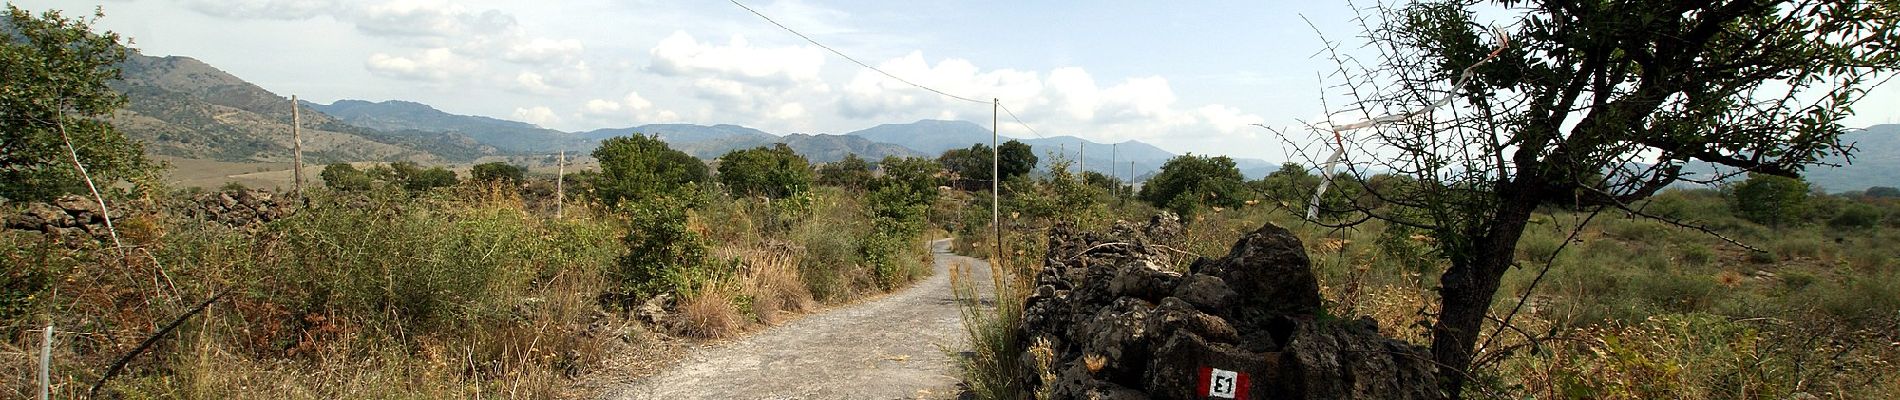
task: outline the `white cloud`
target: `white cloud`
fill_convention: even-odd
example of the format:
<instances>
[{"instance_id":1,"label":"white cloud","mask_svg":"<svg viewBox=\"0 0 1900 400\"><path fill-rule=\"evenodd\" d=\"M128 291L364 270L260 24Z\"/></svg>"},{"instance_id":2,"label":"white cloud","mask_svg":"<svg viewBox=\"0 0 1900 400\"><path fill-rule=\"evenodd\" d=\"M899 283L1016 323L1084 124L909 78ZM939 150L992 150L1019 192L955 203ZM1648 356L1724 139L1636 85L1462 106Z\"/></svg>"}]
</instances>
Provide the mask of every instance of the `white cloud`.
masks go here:
<instances>
[{"instance_id":1,"label":"white cloud","mask_svg":"<svg viewBox=\"0 0 1900 400\"><path fill-rule=\"evenodd\" d=\"M398 56L381 53L372 54L365 62L365 68L375 75L390 78L415 81L442 82L470 73L477 68L475 64L456 55L448 49L436 48L426 50L414 55L406 56Z\"/></svg>"},{"instance_id":2,"label":"white cloud","mask_svg":"<svg viewBox=\"0 0 1900 400\"><path fill-rule=\"evenodd\" d=\"M649 52L652 57L647 69L664 76L717 78L756 85L783 86L816 81L826 58L819 48L808 47L786 47L768 48L751 46L742 35L734 35L725 46L701 43L683 31L677 31L654 46Z\"/></svg>"},{"instance_id":3,"label":"white cloud","mask_svg":"<svg viewBox=\"0 0 1900 400\"><path fill-rule=\"evenodd\" d=\"M497 10L473 11L453 2L422 0L400 0L355 6L340 16L349 19L362 32L377 36L468 39L507 33L518 28L514 15Z\"/></svg>"},{"instance_id":4,"label":"white cloud","mask_svg":"<svg viewBox=\"0 0 1900 400\"><path fill-rule=\"evenodd\" d=\"M537 73L524 71L518 74L515 79L515 83L518 88L535 93L549 93L554 91L554 88L546 83L546 79L541 75Z\"/></svg>"},{"instance_id":5,"label":"white cloud","mask_svg":"<svg viewBox=\"0 0 1900 400\"><path fill-rule=\"evenodd\" d=\"M213 16L237 19L264 19L297 20L315 17L338 7L335 1L329 0L189 0L184 3L189 9Z\"/></svg>"},{"instance_id":6,"label":"white cloud","mask_svg":"<svg viewBox=\"0 0 1900 400\"><path fill-rule=\"evenodd\" d=\"M630 91L625 96L617 100L599 99L590 99L581 106L580 115L587 119L610 125L624 125L630 122L643 123L676 122L680 120L677 114L669 110L656 110L653 103L638 93Z\"/></svg>"},{"instance_id":7,"label":"white cloud","mask_svg":"<svg viewBox=\"0 0 1900 400\"><path fill-rule=\"evenodd\" d=\"M1089 72L1079 67L1056 68L1045 73L1008 69L984 70L965 60L947 59L931 64L919 53L915 52L878 64L879 68L915 83L979 101L995 97L1043 135L1082 135L1098 141L1144 140L1151 142L1174 141L1186 138L1203 142L1204 146L1218 148L1237 139L1254 137L1249 124L1265 122L1263 118L1226 105L1209 104L1191 108L1181 105L1168 80L1159 76L1129 78L1105 87L1098 84ZM905 120L928 118L967 118L972 104L911 86L873 71L861 71L845 86L837 108L841 116L851 119L878 121ZM1000 128L1007 134L1019 137L1032 137L1036 134L1010 122Z\"/></svg>"},{"instance_id":8,"label":"white cloud","mask_svg":"<svg viewBox=\"0 0 1900 400\"><path fill-rule=\"evenodd\" d=\"M513 119L534 124L540 126L548 126L559 122L560 118L553 110L545 106L534 106L526 108L516 108L512 115Z\"/></svg>"},{"instance_id":9,"label":"white cloud","mask_svg":"<svg viewBox=\"0 0 1900 400\"><path fill-rule=\"evenodd\" d=\"M514 62L529 64L546 64L575 59L586 49L579 40L571 39L558 40L545 38L531 38L511 43L502 55L503 59Z\"/></svg>"}]
</instances>

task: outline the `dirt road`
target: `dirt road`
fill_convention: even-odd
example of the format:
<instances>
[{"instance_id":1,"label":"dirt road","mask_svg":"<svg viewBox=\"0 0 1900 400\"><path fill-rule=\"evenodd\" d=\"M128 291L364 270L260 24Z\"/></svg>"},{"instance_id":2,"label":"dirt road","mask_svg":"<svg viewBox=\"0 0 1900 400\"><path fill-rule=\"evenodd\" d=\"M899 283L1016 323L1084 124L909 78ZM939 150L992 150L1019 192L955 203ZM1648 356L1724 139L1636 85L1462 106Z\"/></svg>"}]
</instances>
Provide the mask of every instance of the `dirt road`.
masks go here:
<instances>
[{"instance_id":1,"label":"dirt road","mask_svg":"<svg viewBox=\"0 0 1900 400\"><path fill-rule=\"evenodd\" d=\"M948 254L949 240L932 242L935 273L911 287L880 298L805 317L735 341L693 350L680 364L608 394L610 399L856 399L955 398L959 379L949 353L966 351L967 346L950 282L949 266L962 261L974 282L990 283L987 263L974 259Z\"/></svg>"}]
</instances>

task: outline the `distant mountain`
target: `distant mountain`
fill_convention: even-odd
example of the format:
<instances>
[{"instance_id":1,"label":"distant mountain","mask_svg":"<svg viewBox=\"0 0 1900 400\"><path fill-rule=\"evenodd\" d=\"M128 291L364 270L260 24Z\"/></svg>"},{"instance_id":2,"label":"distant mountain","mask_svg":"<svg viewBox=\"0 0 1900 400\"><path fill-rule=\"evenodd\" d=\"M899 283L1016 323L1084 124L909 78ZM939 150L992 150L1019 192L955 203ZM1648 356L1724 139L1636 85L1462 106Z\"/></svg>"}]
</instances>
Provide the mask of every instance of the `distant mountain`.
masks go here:
<instances>
[{"instance_id":1,"label":"distant mountain","mask_svg":"<svg viewBox=\"0 0 1900 400\"><path fill-rule=\"evenodd\" d=\"M857 154L865 159L876 160L888 156L923 157L928 155L899 145L875 142L862 137L845 135L821 135L795 134L779 136L755 129L736 125L653 124L619 129L603 129L582 133L581 136L596 141L608 138L635 134L656 135L671 147L703 159L713 159L732 151L784 143L813 162L830 162L843 159L846 154Z\"/></svg>"},{"instance_id":2,"label":"distant mountain","mask_svg":"<svg viewBox=\"0 0 1900 400\"><path fill-rule=\"evenodd\" d=\"M153 57L131 52L120 66L123 78L110 85L128 97L128 106L106 119L132 138L147 143L147 151L153 154L228 161L287 161L292 158L292 112L290 100L187 56ZM401 160L427 162L470 159L495 153L496 149L462 135L435 133L397 135L348 125L312 109L302 114L305 157L314 162L374 160Z\"/></svg>"},{"instance_id":3,"label":"distant mountain","mask_svg":"<svg viewBox=\"0 0 1900 400\"><path fill-rule=\"evenodd\" d=\"M906 147L890 143L874 142L860 136L820 134L822 135L792 134L778 139L814 163L834 162L844 159L847 154L856 154L861 157L875 162L888 156L907 157L935 157Z\"/></svg>"},{"instance_id":4,"label":"distant mountain","mask_svg":"<svg viewBox=\"0 0 1900 400\"><path fill-rule=\"evenodd\" d=\"M1900 124L1885 124L1845 133L1840 138L1841 142L1855 147L1850 160L1837 156L1822 158L1819 163L1840 165L1839 167L1823 166L1810 166L1802 172L1802 179L1820 189L1832 193L1862 190L1875 186L1900 187ZM1719 173L1729 173L1737 169L1704 162L1692 162L1684 166L1684 177L1707 180ZM1679 187L1690 188L1707 187L1703 184L1678 182ZM1739 182L1746 175L1737 175L1729 178L1728 182ZM1646 168L1647 164L1637 164L1634 169Z\"/></svg>"},{"instance_id":5,"label":"distant mountain","mask_svg":"<svg viewBox=\"0 0 1900 400\"><path fill-rule=\"evenodd\" d=\"M737 125L723 124L710 126L687 124L650 124L627 128L611 129L602 129L581 133L582 137L596 142L608 138L635 134L656 135L668 143L693 143L724 140L767 139L777 136L755 129Z\"/></svg>"},{"instance_id":6,"label":"distant mountain","mask_svg":"<svg viewBox=\"0 0 1900 400\"><path fill-rule=\"evenodd\" d=\"M1812 167L1804 172L1804 179L1830 192L1838 192L1862 190L1875 186L1900 187L1900 124L1873 125L1863 130L1841 135L1841 142L1852 144L1855 148L1851 156L1851 161L1837 157L1826 158L1822 162L1844 165L1841 167Z\"/></svg>"},{"instance_id":7,"label":"distant mountain","mask_svg":"<svg viewBox=\"0 0 1900 400\"><path fill-rule=\"evenodd\" d=\"M1176 154L1143 142L1129 141L1113 144L1098 143L1072 136L1058 136L1046 138L1016 139L1030 145L1039 158L1059 154L1087 170L1111 174L1126 179L1130 174L1129 163L1133 162L1133 173L1137 180L1152 174ZM991 129L971 122L963 121L923 120L907 124L886 124L846 134L881 142L896 144L933 156L951 149L966 148L975 143L989 144L991 140ZM1236 164L1249 179L1257 179L1279 168L1280 163L1254 159L1236 159ZM1007 141L1013 138L1003 137L999 140Z\"/></svg>"},{"instance_id":8,"label":"distant mountain","mask_svg":"<svg viewBox=\"0 0 1900 400\"><path fill-rule=\"evenodd\" d=\"M896 144L930 155L938 155L947 150L961 148L967 148L976 143L989 143L991 139L991 129L966 121L921 120L913 123L903 124L886 124L848 133L847 135L864 137L870 141Z\"/></svg>"},{"instance_id":9,"label":"distant mountain","mask_svg":"<svg viewBox=\"0 0 1900 400\"><path fill-rule=\"evenodd\" d=\"M563 149L577 149L589 147L588 141L574 134L539 127L532 124L486 117L450 114L424 104L395 100L379 102L356 100L340 100L328 105L305 102L307 106L355 126L395 133L431 132L461 134L505 152L524 153L545 153Z\"/></svg>"}]
</instances>

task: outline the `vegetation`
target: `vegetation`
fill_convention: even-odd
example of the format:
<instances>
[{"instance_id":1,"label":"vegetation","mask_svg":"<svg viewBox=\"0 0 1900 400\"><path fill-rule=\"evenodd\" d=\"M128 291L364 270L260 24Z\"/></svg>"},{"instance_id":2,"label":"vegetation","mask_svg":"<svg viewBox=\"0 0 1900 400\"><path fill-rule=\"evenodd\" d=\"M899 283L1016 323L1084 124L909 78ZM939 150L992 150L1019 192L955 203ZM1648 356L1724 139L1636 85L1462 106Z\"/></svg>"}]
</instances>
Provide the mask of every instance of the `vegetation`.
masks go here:
<instances>
[{"instance_id":1,"label":"vegetation","mask_svg":"<svg viewBox=\"0 0 1900 400\"><path fill-rule=\"evenodd\" d=\"M705 164L686 153L671 149L666 143L654 137L634 135L607 139L591 154L600 161L601 171L590 183L595 195L608 207L614 207L625 201L637 201L666 196L674 196L695 191L698 183L706 181L708 173Z\"/></svg>"},{"instance_id":2,"label":"vegetation","mask_svg":"<svg viewBox=\"0 0 1900 400\"><path fill-rule=\"evenodd\" d=\"M803 193L810 188L814 174L808 161L783 143L768 147L731 151L720 158L718 180L730 190L738 194L775 199L782 199Z\"/></svg>"},{"instance_id":3,"label":"vegetation","mask_svg":"<svg viewBox=\"0 0 1900 400\"><path fill-rule=\"evenodd\" d=\"M1447 391L1462 396L1489 310L1509 271L1519 264L1518 247L1540 205L1560 204L1574 210L1627 209L1679 181L1705 179L1683 174L1690 162L1711 163L1756 174L1795 177L1808 164L1849 151L1839 139L1846 129L1840 125L1861 93L1900 65L1900 52L1885 45L1900 31L1891 5L1870 3L1766 1L1687 4L1665 1L1590 3L1425 1L1367 11L1364 38L1379 53L1370 64L1331 51L1342 70L1340 87L1352 89L1350 110L1415 110L1450 100L1458 116L1396 120L1361 131L1347 170L1363 177L1375 169L1410 178L1402 185L1377 188L1369 178L1353 184L1381 202L1354 204L1355 220L1374 219L1424 229L1449 267L1440 277L1439 316L1433 323L1433 353ZM1509 26L1510 32L1484 32L1482 26ZM1492 8L1512 9L1508 16L1478 11Z\"/></svg>"},{"instance_id":4,"label":"vegetation","mask_svg":"<svg viewBox=\"0 0 1900 400\"><path fill-rule=\"evenodd\" d=\"M856 190L861 190L869 186L873 178L872 165L855 154L849 154L840 161L824 164L817 169L817 184L840 187Z\"/></svg>"},{"instance_id":5,"label":"vegetation","mask_svg":"<svg viewBox=\"0 0 1900 400\"><path fill-rule=\"evenodd\" d=\"M1730 205L1738 216L1753 222L1774 227L1795 221L1806 209L1809 185L1797 178L1763 174L1750 174L1748 179L1729 188L1732 200Z\"/></svg>"},{"instance_id":6,"label":"vegetation","mask_svg":"<svg viewBox=\"0 0 1900 400\"><path fill-rule=\"evenodd\" d=\"M1163 165L1161 170L1144 184L1138 195L1141 199L1158 208L1168 209L1186 218L1190 218L1208 207L1232 208L1241 206L1251 197L1244 187L1245 180L1232 159L1224 156L1208 157L1189 154L1175 157Z\"/></svg>"},{"instance_id":7,"label":"vegetation","mask_svg":"<svg viewBox=\"0 0 1900 400\"><path fill-rule=\"evenodd\" d=\"M1033 152L1030 146L1014 139L997 146L1001 150L993 155L991 146L977 143L966 149L955 149L944 152L937 161L944 169L957 177L955 183L967 190L978 190L990 183L994 172L1001 175L1003 182L1015 177L1023 176L1034 170L1038 162L1038 158Z\"/></svg>"},{"instance_id":8,"label":"vegetation","mask_svg":"<svg viewBox=\"0 0 1900 400\"><path fill-rule=\"evenodd\" d=\"M333 163L325 166L320 175L326 186L334 190L348 192L362 191L369 190L375 182L366 172L359 170L349 163Z\"/></svg>"},{"instance_id":9,"label":"vegetation","mask_svg":"<svg viewBox=\"0 0 1900 400\"><path fill-rule=\"evenodd\" d=\"M491 162L474 165L471 170L471 179L476 181L512 184L518 184L524 180L526 169L522 167L502 162Z\"/></svg>"},{"instance_id":10,"label":"vegetation","mask_svg":"<svg viewBox=\"0 0 1900 400\"><path fill-rule=\"evenodd\" d=\"M90 20L68 18L53 10L37 15L8 3L4 20L0 20L0 68L0 79L0 123L0 199L44 200L70 193L86 193L86 182L72 157L76 157L99 187L109 187L114 183L143 176L154 166L143 157L141 145L128 139L101 119L126 104L123 96L106 85L121 75L117 65L127 54L115 32L93 33Z\"/></svg>"}]
</instances>

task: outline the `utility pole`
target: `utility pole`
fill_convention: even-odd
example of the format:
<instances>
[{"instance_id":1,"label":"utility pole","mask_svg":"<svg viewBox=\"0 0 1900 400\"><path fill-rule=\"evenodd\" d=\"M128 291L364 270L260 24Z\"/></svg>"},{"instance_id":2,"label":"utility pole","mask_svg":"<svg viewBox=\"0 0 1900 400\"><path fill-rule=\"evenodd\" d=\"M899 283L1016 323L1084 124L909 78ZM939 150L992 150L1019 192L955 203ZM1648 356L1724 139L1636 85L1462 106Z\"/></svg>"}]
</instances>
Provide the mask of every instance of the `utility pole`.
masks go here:
<instances>
[{"instance_id":1,"label":"utility pole","mask_svg":"<svg viewBox=\"0 0 1900 400\"><path fill-rule=\"evenodd\" d=\"M300 106L296 95L293 94L291 98L293 117L294 158L293 162L294 176L294 183L293 192L295 196L301 197L304 180L304 176L301 144L302 144L300 128Z\"/></svg>"},{"instance_id":2,"label":"utility pole","mask_svg":"<svg viewBox=\"0 0 1900 400\"><path fill-rule=\"evenodd\" d=\"M993 263L997 263L994 267L1000 267L1003 256L1002 241L1000 230L1000 153L997 142L998 132L998 118L997 114L1000 107L1000 99L993 98L992 123L992 180L992 216L993 240L995 244L995 256L991 258Z\"/></svg>"},{"instance_id":3,"label":"utility pole","mask_svg":"<svg viewBox=\"0 0 1900 400\"><path fill-rule=\"evenodd\" d=\"M565 150L563 147L560 152L557 170L557 186L556 190L557 210L556 208L557 219L563 218L564 214L564 187L565 165Z\"/></svg>"},{"instance_id":4,"label":"utility pole","mask_svg":"<svg viewBox=\"0 0 1900 400\"><path fill-rule=\"evenodd\" d=\"M1111 162L1109 165L1108 173L1111 182L1116 179L1112 179L1116 174L1114 170L1117 164L1118 148L1118 144L1111 144ZM1119 197L1120 192L1120 184L1115 184L1111 189L1111 195Z\"/></svg>"}]
</instances>

